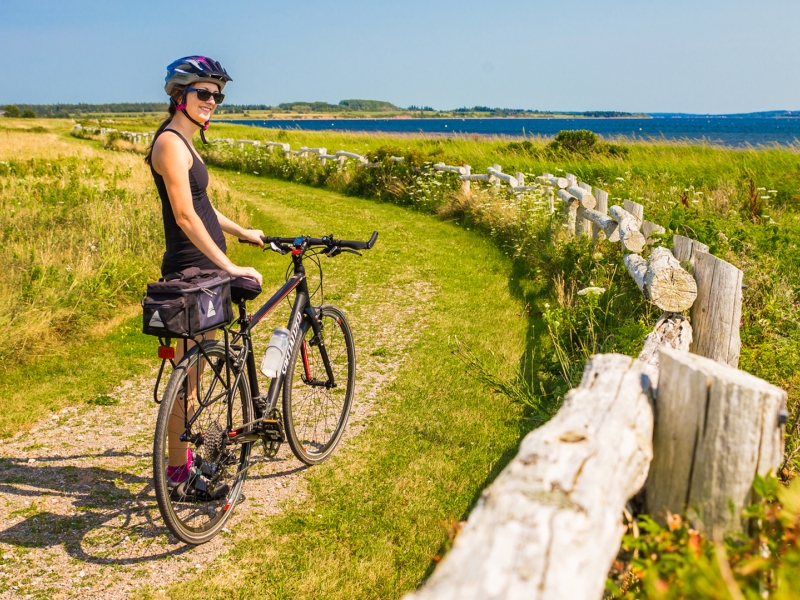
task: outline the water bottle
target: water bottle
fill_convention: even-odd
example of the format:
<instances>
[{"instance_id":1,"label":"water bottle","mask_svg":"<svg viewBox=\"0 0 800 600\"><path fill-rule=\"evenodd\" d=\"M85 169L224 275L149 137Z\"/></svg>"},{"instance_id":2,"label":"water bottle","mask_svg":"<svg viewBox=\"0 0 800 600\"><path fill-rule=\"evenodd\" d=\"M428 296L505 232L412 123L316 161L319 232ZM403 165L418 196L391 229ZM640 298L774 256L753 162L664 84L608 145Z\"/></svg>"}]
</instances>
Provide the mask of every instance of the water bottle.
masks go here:
<instances>
[{"instance_id":1,"label":"water bottle","mask_svg":"<svg viewBox=\"0 0 800 600\"><path fill-rule=\"evenodd\" d=\"M260 370L266 377L275 378L281 368L288 345L290 332L286 327L279 326L275 328L267 348L263 357Z\"/></svg>"}]
</instances>

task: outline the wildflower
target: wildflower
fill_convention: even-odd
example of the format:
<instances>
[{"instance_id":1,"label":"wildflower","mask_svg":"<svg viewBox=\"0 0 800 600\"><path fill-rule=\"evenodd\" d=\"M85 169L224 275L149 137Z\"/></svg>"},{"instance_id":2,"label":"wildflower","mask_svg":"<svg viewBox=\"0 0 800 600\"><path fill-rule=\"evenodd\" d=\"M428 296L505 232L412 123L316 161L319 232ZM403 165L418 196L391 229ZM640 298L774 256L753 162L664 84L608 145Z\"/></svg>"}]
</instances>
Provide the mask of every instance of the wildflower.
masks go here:
<instances>
[{"instance_id":1,"label":"wildflower","mask_svg":"<svg viewBox=\"0 0 800 600\"><path fill-rule=\"evenodd\" d=\"M760 196L761 199L769 199L772 197L768 195L764 195L766 196Z\"/></svg>"},{"instance_id":2,"label":"wildflower","mask_svg":"<svg viewBox=\"0 0 800 600\"><path fill-rule=\"evenodd\" d=\"M577 292L577 295L582 296L597 296L601 295L606 292L605 288L599 287L588 287L582 289Z\"/></svg>"},{"instance_id":3,"label":"wildflower","mask_svg":"<svg viewBox=\"0 0 800 600\"><path fill-rule=\"evenodd\" d=\"M616 180L619 181L624 181L626 180L622 177L617 177Z\"/></svg>"},{"instance_id":4,"label":"wildflower","mask_svg":"<svg viewBox=\"0 0 800 600\"><path fill-rule=\"evenodd\" d=\"M777 190L768 190L767 189L768 193L773 194L777 194Z\"/></svg>"},{"instance_id":5,"label":"wildflower","mask_svg":"<svg viewBox=\"0 0 800 600\"><path fill-rule=\"evenodd\" d=\"M550 307L549 303L545 303L544 306L545 308L549 309Z\"/></svg>"}]
</instances>

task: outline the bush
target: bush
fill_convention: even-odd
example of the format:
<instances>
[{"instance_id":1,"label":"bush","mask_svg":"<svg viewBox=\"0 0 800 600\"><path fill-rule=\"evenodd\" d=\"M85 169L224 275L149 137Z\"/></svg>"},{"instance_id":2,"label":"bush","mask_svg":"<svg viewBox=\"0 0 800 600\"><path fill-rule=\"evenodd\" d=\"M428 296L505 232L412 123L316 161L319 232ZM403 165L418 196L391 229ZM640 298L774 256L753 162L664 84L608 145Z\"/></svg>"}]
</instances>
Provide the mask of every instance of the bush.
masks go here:
<instances>
[{"instance_id":1,"label":"bush","mask_svg":"<svg viewBox=\"0 0 800 600\"><path fill-rule=\"evenodd\" d=\"M568 154L588 157L592 155L603 154L618 157L625 157L628 153L628 149L619 145L602 142L595 133L588 130L565 130L558 133L553 141L547 147L553 154L558 155Z\"/></svg>"},{"instance_id":2,"label":"bush","mask_svg":"<svg viewBox=\"0 0 800 600\"><path fill-rule=\"evenodd\" d=\"M32 110L31 109L27 109L22 112L20 116L23 118L35 118L37 117L36 113Z\"/></svg>"},{"instance_id":3,"label":"bush","mask_svg":"<svg viewBox=\"0 0 800 600\"><path fill-rule=\"evenodd\" d=\"M8 105L4 107L5 112L5 116L11 118L17 118L21 115L20 110L16 105Z\"/></svg>"}]
</instances>

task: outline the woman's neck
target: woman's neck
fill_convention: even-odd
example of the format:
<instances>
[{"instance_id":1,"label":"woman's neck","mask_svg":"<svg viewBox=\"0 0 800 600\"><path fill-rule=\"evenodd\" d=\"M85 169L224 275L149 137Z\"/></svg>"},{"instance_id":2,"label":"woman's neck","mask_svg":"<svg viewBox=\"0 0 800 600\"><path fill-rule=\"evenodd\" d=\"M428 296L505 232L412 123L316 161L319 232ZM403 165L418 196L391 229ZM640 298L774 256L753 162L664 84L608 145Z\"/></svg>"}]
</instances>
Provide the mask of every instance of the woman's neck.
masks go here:
<instances>
[{"instance_id":1,"label":"woman's neck","mask_svg":"<svg viewBox=\"0 0 800 600\"><path fill-rule=\"evenodd\" d=\"M170 123L169 128L176 130L188 140L192 138L194 134L198 131L199 127L193 123L181 112L177 112Z\"/></svg>"}]
</instances>

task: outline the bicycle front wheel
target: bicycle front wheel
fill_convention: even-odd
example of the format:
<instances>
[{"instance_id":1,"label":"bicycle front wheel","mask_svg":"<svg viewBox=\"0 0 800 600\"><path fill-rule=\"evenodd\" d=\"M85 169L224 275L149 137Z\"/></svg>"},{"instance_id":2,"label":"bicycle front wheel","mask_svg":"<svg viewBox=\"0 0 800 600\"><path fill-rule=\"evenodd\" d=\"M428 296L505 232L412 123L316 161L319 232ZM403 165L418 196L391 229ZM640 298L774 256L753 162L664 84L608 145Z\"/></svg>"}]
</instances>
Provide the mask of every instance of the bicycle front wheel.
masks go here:
<instances>
[{"instance_id":1,"label":"bicycle front wheel","mask_svg":"<svg viewBox=\"0 0 800 600\"><path fill-rule=\"evenodd\" d=\"M287 440L294 455L305 464L312 465L322 462L331 455L343 435L351 408L354 391L356 366L355 349L352 333L344 313L333 305L322 305L318 314L321 328L317 335L309 324L302 340L293 349L285 378L283 390L283 415ZM323 351L327 356L330 374L323 357Z\"/></svg>"},{"instance_id":2,"label":"bicycle front wheel","mask_svg":"<svg viewBox=\"0 0 800 600\"><path fill-rule=\"evenodd\" d=\"M228 392L226 367L232 367L233 357L225 358L225 344L217 341L204 341L201 345L208 359L194 346L177 365L166 386L157 421L153 450L154 484L159 510L169 530L184 543L196 545L208 541L218 533L230 517L242 491L251 447L250 443L230 443L227 436L229 421L233 428L254 420L247 377L241 377L232 394ZM183 464L191 456L192 462L187 465L187 472L179 471L172 479L167 469L169 462ZM196 418L187 432L185 415ZM179 442L180 435L186 433L189 448ZM170 453L181 455L176 460L170 461ZM190 383L198 389L189 395ZM231 370L230 385L234 384L235 376Z\"/></svg>"}]
</instances>

